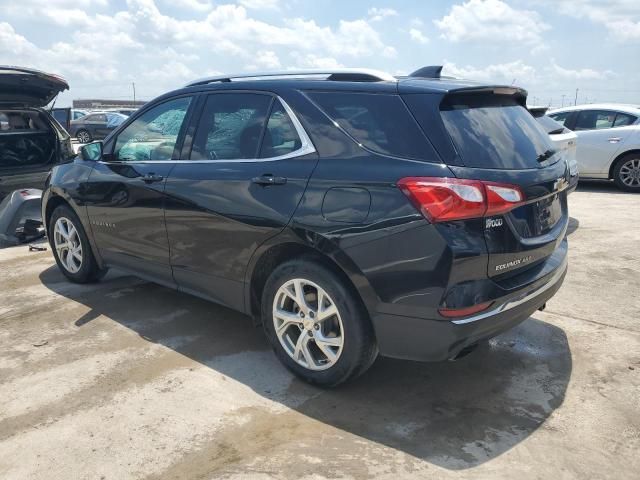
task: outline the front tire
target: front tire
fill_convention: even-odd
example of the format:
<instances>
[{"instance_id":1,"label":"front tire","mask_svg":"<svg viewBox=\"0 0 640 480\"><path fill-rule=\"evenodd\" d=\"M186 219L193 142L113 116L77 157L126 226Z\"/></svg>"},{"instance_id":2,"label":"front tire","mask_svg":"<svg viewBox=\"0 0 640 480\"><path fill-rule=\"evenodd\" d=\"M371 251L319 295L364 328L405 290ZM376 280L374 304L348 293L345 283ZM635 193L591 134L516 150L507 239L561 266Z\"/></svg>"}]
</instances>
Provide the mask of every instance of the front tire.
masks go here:
<instances>
[{"instance_id":1,"label":"front tire","mask_svg":"<svg viewBox=\"0 0 640 480\"><path fill-rule=\"evenodd\" d=\"M616 185L619 189L630 192L640 192L640 154L632 154L623 157L616 162L613 173L613 178Z\"/></svg>"},{"instance_id":2,"label":"front tire","mask_svg":"<svg viewBox=\"0 0 640 480\"><path fill-rule=\"evenodd\" d=\"M330 269L311 259L296 259L285 263L276 268L267 281L262 298L262 316L265 332L279 360L292 372L309 383L327 387L337 385L357 376L367 370L377 356L377 347L369 318L357 295L342 278Z\"/></svg>"},{"instance_id":3,"label":"front tire","mask_svg":"<svg viewBox=\"0 0 640 480\"><path fill-rule=\"evenodd\" d=\"M51 217L48 230L54 257L57 264L62 273L71 281L75 283L89 283L97 281L105 275L108 270L99 268L94 256L87 236L79 219L73 210L64 204L56 208Z\"/></svg>"}]
</instances>

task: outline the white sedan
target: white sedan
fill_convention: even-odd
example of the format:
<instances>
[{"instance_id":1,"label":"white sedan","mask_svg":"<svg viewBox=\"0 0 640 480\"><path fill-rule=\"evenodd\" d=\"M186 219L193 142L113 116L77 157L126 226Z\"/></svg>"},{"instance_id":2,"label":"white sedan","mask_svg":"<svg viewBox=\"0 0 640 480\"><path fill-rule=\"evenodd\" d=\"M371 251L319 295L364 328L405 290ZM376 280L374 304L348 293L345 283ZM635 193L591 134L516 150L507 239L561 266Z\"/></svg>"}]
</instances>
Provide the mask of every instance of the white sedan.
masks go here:
<instances>
[{"instance_id":1,"label":"white sedan","mask_svg":"<svg viewBox=\"0 0 640 480\"><path fill-rule=\"evenodd\" d=\"M640 192L640 106L616 104L588 104L552 110L547 115L575 132L578 138L576 157L581 178L613 179L618 188L628 191Z\"/></svg>"}]
</instances>

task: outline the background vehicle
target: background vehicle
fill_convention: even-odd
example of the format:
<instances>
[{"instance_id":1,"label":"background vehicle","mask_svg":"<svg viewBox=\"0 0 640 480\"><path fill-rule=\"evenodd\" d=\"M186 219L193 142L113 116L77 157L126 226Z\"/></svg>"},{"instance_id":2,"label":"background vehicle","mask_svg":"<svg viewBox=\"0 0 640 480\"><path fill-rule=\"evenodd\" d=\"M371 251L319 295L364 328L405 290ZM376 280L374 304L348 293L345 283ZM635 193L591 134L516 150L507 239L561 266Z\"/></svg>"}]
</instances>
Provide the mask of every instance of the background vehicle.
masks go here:
<instances>
[{"instance_id":1,"label":"background vehicle","mask_svg":"<svg viewBox=\"0 0 640 480\"><path fill-rule=\"evenodd\" d=\"M546 114L548 107L528 106L530 112L550 137L556 148L564 153L570 174L570 183L569 192L573 191L577 186L579 175L579 170L576 158L577 142L577 135L573 132L548 116Z\"/></svg>"},{"instance_id":2,"label":"background vehicle","mask_svg":"<svg viewBox=\"0 0 640 480\"><path fill-rule=\"evenodd\" d=\"M58 93L69 88L65 80L57 76L30 69L0 66L0 200L11 192L19 189L34 188L43 189L46 177L53 166L74 156L69 135L43 107L52 101Z\"/></svg>"},{"instance_id":3,"label":"background vehicle","mask_svg":"<svg viewBox=\"0 0 640 480\"><path fill-rule=\"evenodd\" d=\"M553 296L564 279L567 263L567 165L546 134L525 108L526 92L518 88L439 78L440 68L431 67L402 78L368 70L264 73L206 78L149 102L104 141L83 146L79 160L55 169L43 197L43 212L57 265L68 279L77 282L96 281L111 266L246 313L261 321L277 356L294 373L315 384L335 385L366 371L378 354L427 361L454 359L469 352L478 343L520 323Z\"/></svg>"},{"instance_id":4,"label":"background vehicle","mask_svg":"<svg viewBox=\"0 0 640 480\"><path fill-rule=\"evenodd\" d=\"M71 121L69 132L72 136L77 138L80 143L87 143L95 140L104 138L127 119L127 116L121 114L116 112L92 112L76 120Z\"/></svg>"},{"instance_id":5,"label":"background vehicle","mask_svg":"<svg viewBox=\"0 0 640 480\"><path fill-rule=\"evenodd\" d=\"M549 113L550 117L576 133L578 137L578 142L576 155L581 178L613 179L618 187L627 191L640 192L640 107L616 104L589 104L557 109Z\"/></svg>"},{"instance_id":6,"label":"background vehicle","mask_svg":"<svg viewBox=\"0 0 640 480\"><path fill-rule=\"evenodd\" d=\"M44 236L44 230L41 220L41 210L40 208L42 191L38 189L23 189L17 190L6 196L0 203L0 248L18 245L22 243L29 242Z\"/></svg>"},{"instance_id":7,"label":"background vehicle","mask_svg":"<svg viewBox=\"0 0 640 480\"><path fill-rule=\"evenodd\" d=\"M114 109L109 109L104 111L106 111L119 113L128 117L134 113L139 109L135 108L116 108Z\"/></svg>"},{"instance_id":8,"label":"background vehicle","mask_svg":"<svg viewBox=\"0 0 640 480\"><path fill-rule=\"evenodd\" d=\"M68 132L70 128L71 121L76 120L86 115L88 112L84 110L78 109L57 107L50 110L51 115L55 118L58 123L64 127Z\"/></svg>"}]
</instances>

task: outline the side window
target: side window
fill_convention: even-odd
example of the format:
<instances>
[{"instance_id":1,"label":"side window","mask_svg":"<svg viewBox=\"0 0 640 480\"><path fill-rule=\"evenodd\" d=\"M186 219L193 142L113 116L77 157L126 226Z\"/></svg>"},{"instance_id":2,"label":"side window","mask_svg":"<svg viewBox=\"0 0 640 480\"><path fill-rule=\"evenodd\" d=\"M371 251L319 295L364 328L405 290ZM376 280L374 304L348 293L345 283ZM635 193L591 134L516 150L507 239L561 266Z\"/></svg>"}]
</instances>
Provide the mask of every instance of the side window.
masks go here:
<instances>
[{"instance_id":1,"label":"side window","mask_svg":"<svg viewBox=\"0 0 640 480\"><path fill-rule=\"evenodd\" d=\"M209 95L197 127L190 158L196 160L224 160L253 159L257 157L259 144L263 135L266 119L272 100L271 96L262 94L246 93L221 93Z\"/></svg>"},{"instance_id":2,"label":"side window","mask_svg":"<svg viewBox=\"0 0 640 480\"><path fill-rule=\"evenodd\" d=\"M425 137L399 96L386 94L350 93L320 92L310 92L309 96L330 118L346 131L359 143L376 152L405 158L426 159L432 157L432 152Z\"/></svg>"},{"instance_id":3,"label":"side window","mask_svg":"<svg viewBox=\"0 0 640 480\"><path fill-rule=\"evenodd\" d=\"M181 97L158 105L145 112L125 128L117 137L114 152L114 158L119 161L170 160L192 98L193 97Z\"/></svg>"},{"instance_id":4,"label":"side window","mask_svg":"<svg viewBox=\"0 0 640 480\"><path fill-rule=\"evenodd\" d=\"M572 113L570 110L569 112L555 113L548 114L549 118L550 117L557 122L564 126L567 120L571 114Z\"/></svg>"},{"instance_id":5,"label":"side window","mask_svg":"<svg viewBox=\"0 0 640 480\"><path fill-rule=\"evenodd\" d=\"M621 113L617 113L613 126L614 127L620 127L630 125L634 123L637 119L637 117L627 114Z\"/></svg>"},{"instance_id":6,"label":"side window","mask_svg":"<svg viewBox=\"0 0 640 480\"><path fill-rule=\"evenodd\" d=\"M94 114L86 117L87 121L95 123L106 123L107 119L105 114Z\"/></svg>"},{"instance_id":7,"label":"side window","mask_svg":"<svg viewBox=\"0 0 640 480\"><path fill-rule=\"evenodd\" d=\"M300 149L302 144L294 125L290 117L279 100L275 101L268 122L260 152L260 158L268 158L277 157L288 154Z\"/></svg>"},{"instance_id":8,"label":"side window","mask_svg":"<svg viewBox=\"0 0 640 480\"><path fill-rule=\"evenodd\" d=\"M597 110L584 110L579 113L574 130L583 130L606 129L612 127L616 116L616 112Z\"/></svg>"},{"instance_id":9,"label":"side window","mask_svg":"<svg viewBox=\"0 0 640 480\"><path fill-rule=\"evenodd\" d=\"M126 117L122 115L110 113L111 114L107 114L107 127L111 128L115 128L121 124L126 120Z\"/></svg>"}]
</instances>

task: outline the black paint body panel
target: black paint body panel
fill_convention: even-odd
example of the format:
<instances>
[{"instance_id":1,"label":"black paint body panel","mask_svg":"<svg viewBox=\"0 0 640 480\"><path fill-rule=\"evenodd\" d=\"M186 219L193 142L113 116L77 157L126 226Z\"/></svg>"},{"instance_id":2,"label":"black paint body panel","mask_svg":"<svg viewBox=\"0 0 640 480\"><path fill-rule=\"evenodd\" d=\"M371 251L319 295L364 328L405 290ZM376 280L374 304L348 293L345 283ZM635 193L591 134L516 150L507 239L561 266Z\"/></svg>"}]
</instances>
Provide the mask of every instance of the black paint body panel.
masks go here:
<instances>
[{"instance_id":1,"label":"black paint body panel","mask_svg":"<svg viewBox=\"0 0 640 480\"><path fill-rule=\"evenodd\" d=\"M44 212L52 198L63 198L79 213L103 264L138 269L143 276L256 316L251 282L262 257L281 246L298 246L323 257L343 273L364 303L378 336L381 354L423 360L444 360L478 339L493 335L526 318L559 288L562 278L545 294L500 317L461 328L439 314L440 307L460 308L488 301L499 303L548 281L566 261L566 194L553 191L558 179L566 175L562 162L532 170L487 170L464 168L438 118L426 116L415 118L429 140L430 154L418 161L377 154L361 146L307 98L305 91L356 91L402 95L410 108L412 92L422 91L421 100L435 108L449 89L472 87L466 84L427 82L421 91L419 82L340 82L305 80L264 80L213 84L182 89L148 103L105 141L105 152L110 152L117 133L154 104L188 93L197 96L185 134L177 146L173 161L130 165L113 162L78 162L56 168L44 199ZM205 94L233 90L263 91L280 96L291 107L310 138L317 153L275 161L187 161L198 109ZM484 218L431 224L397 187L397 180L410 176L475 178L519 185L532 203L551 195L559 195L563 215L545 234L529 238L517 224L518 217L506 214L502 230L487 231ZM524 253L539 256L528 265L497 276L488 275L494 264ZM266 174L287 178L285 184L260 186L250 180ZM165 177L165 181L147 186L139 177L150 172Z\"/></svg>"}]
</instances>

